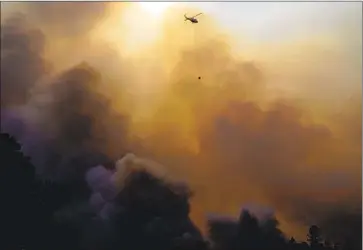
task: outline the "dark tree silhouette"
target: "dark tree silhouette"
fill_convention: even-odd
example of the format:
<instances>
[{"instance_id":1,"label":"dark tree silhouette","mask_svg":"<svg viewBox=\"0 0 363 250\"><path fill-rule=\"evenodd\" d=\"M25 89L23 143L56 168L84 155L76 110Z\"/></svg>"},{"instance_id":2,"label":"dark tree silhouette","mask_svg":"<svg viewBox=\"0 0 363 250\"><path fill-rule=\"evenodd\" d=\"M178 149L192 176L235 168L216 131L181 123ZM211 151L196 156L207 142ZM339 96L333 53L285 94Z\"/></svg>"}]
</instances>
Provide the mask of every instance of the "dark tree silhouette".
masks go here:
<instances>
[{"instance_id":1,"label":"dark tree silhouette","mask_svg":"<svg viewBox=\"0 0 363 250\"><path fill-rule=\"evenodd\" d=\"M321 229L316 225L312 225L309 229L309 231L307 236L307 240L310 244L311 247L317 247L321 244L322 240L322 238Z\"/></svg>"},{"instance_id":2,"label":"dark tree silhouette","mask_svg":"<svg viewBox=\"0 0 363 250\"><path fill-rule=\"evenodd\" d=\"M237 221L225 220L211 219L208 221L209 227L209 239L210 237L212 247L217 250L220 250L225 249L223 250L235 249L238 235L238 225Z\"/></svg>"},{"instance_id":3,"label":"dark tree silhouette","mask_svg":"<svg viewBox=\"0 0 363 250\"><path fill-rule=\"evenodd\" d=\"M259 227L258 219L247 211L245 209L241 214L239 221L238 234L238 248L241 249L261 249L262 247L262 233Z\"/></svg>"},{"instance_id":4,"label":"dark tree silhouette","mask_svg":"<svg viewBox=\"0 0 363 250\"><path fill-rule=\"evenodd\" d=\"M53 214L61 205L68 201L69 191L64 187L48 181L43 181L36 178L34 166L30 162L28 157L25 157L21 151L21 146L15 140L15 139L7 134L0 133L0 189L2 200L0 226L3 230L3 237L0 243L6 249L42 249L47 248L58 249L54 244L56 227L53 222Z\"/></svg>"},{"instance_id":5,"label":"dark tree silhouette","mask_svg":"<svg viewBox=\"0 0 363 250\"><path fill-rule=\"evenodd\" d=\"M330 242L322 237L324 232L315 224L310 227L307 236L307 242L298 242L292 237L289 241L279 228L278 220L273 217L263 220L259 220L252 214L246 210L242 211L240 217L235 220L209 219L209 242L204 238L189 218L191 192L187 187L162 180L143 170L135 170L127 176L122 190L112 202L114 212L108 220L102 219L94 212L86 210L79 214L72 212L69 220L59 215L76 201L88 198L89 192L85 186L85 181L56 183L48 180L42 180L36 174L35 168L22 153L20 144L12 137L7 134L0 133L0 193L2 202L0 208L0 249L18 250L22 249L31 250L43 249L48 250L147 250L151 249L164 250L307 250L315 249L328 250L361 250L362 233L361 222L361 213L343 217L345 221L331 220L326 226L346 225L338 233L340 242Z\"/></svg>"},{"instance_id":6,"label":"dark tree silhouette","mask_svg":"<svg viewBox=\"0 0 363 250\"><path fill-rule=\"evenodd\" d=\"M173 249L193 249L205 246L204 241L199 231L193 224L189 218L189 198L191 194L188 189L172 184L156 178L146 171L135 171L128 176L125 187L119 194L117 198L117 206L121 207L120 212L115 219L117 222L119 245L124 249L149 249L151 245L156 249L162 250Z\"/></svg>"},{"instance_id":7,"label":"dark tree silhouette","mask_svg":"<svg viewBox=\"0 0 363 250\"><path fill-rule=\"evenodd\" d=\"M32 214L36 208L34 201L35 197L34 167L29 162L27 158L20 151L21 147L15 140L15 139L7 134L0 134L0 164L1 168L0 181L0 186L2 203L0 209L1 223L3 238L2 245L9 248L20 248L32 244L34 228L37 222Z\"/></svg>"}]
</instances>

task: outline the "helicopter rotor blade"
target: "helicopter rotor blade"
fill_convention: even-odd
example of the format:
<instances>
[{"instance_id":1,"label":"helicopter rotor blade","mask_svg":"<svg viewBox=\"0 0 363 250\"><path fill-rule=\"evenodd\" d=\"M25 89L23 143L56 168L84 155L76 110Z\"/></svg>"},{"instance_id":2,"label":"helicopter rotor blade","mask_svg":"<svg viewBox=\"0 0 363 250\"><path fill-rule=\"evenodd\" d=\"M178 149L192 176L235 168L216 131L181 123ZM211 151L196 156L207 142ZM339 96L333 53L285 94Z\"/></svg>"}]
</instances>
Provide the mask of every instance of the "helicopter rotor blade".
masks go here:
<instances>
[{"instance_id":1,"label":"helicopter rotor blade","mask_svg":"<svg viewBox=\"0 0 363 250\"><path fill-rule=\"evenodd\" d=\"M200 13L198 14L192 17L196 17L204 13Z\"/></svg>"}]
</instances>

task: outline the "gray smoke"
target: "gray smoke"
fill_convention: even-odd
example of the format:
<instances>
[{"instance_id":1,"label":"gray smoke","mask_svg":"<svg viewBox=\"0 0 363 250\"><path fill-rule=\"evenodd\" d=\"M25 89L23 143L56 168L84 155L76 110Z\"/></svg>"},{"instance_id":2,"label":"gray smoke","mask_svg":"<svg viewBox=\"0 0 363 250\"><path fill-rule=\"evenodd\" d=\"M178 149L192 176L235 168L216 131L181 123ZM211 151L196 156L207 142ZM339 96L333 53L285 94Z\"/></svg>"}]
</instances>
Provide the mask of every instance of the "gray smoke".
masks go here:
<instances>
[{"instance_id":1,"label":"gray smoke","mask_svg":"<svg viewBox=\"0 0 363 250\"><path fill-rule=\"evenodd\" d=\"M147 136L141 141L147 146L142 148L131 143L135 141L130 131L130 118L125 110L132 113L132 106L122 106L123 85L135 83L125 73L130 68L110 48L91 47L88 39L100 19L106 15L110 4L104 3L27 3L20 8L26 15L13 15L1 24L1 130L11 133L22 143L24 152L30 156L40 175L58 180L91 180L92 194L90 200L84 199L81 204L71 205L68 211L88 210L83 207L91 204L98 217L108 218L109 214L113 214L117 196L123 188L125 173L117 169L111 170L105 165L123 157L126 152L143 152L178 170L195 184L197 206L216 211L229 213L249 199L265 201L288 219L306 224L321 221L326 216L323 211L330 207L345 203L349 204L344 210L350 210L353 202L361 199L361 143L356 139L361 137L361 97L347 105L343 122L327 121L322 123L305 121L304 111L315 106L312 104L301 110L294 100L269 103L263 108L256 99L262 99L266 92L264 74L255 64L235 59L228 47L228 41L209 39L216 34L209 22L199 25L200 33L209 37L182 54L170 78L170 92L166 93L158 113L144 125ZM178 48L168 48L169 40L188 41L186 32L180 32L186 26L178 21L165 22L172 32L165 35L165 51L171 54L182 51ZM49 46L57 47L59 40L66 43L52 62L57 65L59 54L67 59L66 66L50 65L46 59L44 51ZM110 68L122 75L115 83L110 84L108 77ZM163 178L164 172L153 168L152 174ZM94 59L83 63L78 59L90 56ZM202 81L198 81L195 75L203 74ZM131 73L136 75L144 73L139 69ZM155 75L151 74L144 77L152 79ZM151 163L156 169L161 169L157 164ZM89 177L98 174L100 179ZM285 74L283 66L279 74ZM332 129L339 126L340 132ZM110 182L109 178L118 180Z\"/></svg>"},{"instance_id":2,"label":"gray smoke","mask_svg":"<svg viewBox=\"0 0 363 250\"><path fill-rule=\"evenodd\" d=\"M101 165L92 168L88 170L85 176L86 181L92 191L89 202L94 211L103 219L109 219L119 208L116 209L117 205L115 201L118 195L128 184L129 177L136 172L145 171L154 177L166 181L173 181L173 186L181 190L186 190L188 189L185 183L173 179L161 165L150 160L141 158L129 153L115 163L115 169L108 169Z\"/></svg>"},{"instance_id":3,"label":"gray smoke","mask_svg":"<svg viewBox=\"0 0 363 250\"><path fill-rule=\"evenodd\" d=\"M45 45L45 37L41 31L28 25L27 17L21 14L12 16L3 23L1 23L1 71L0 75L1 93L1 108L7 108L16 105L23 105L28 101L31 91L34 86L46 73L48 69L48 66L42 55Z\"/></svg>"}]
</instances>

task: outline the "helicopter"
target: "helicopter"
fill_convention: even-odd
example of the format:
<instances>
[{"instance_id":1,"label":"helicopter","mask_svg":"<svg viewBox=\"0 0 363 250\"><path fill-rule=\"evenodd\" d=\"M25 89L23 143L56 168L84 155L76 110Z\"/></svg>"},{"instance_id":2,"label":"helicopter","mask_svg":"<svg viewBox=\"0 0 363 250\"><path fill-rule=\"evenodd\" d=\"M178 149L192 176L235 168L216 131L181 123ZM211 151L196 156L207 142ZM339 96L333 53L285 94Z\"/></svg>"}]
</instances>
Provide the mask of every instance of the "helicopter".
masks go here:
<instances>
[{"instance_id":1,"label":"helicopter","mask_svg":"<svg viewBox=\"0 0 363 250\"><path fill-rule=\"evenodd\" d=\"M191 17L187 17L185 13L184 15L185 19L185 21L190 21L192 23L198 23L198 20L195 18L198 16L202 14L203 13L200 13L196 15Z\"/></svg>"}]
</instances>

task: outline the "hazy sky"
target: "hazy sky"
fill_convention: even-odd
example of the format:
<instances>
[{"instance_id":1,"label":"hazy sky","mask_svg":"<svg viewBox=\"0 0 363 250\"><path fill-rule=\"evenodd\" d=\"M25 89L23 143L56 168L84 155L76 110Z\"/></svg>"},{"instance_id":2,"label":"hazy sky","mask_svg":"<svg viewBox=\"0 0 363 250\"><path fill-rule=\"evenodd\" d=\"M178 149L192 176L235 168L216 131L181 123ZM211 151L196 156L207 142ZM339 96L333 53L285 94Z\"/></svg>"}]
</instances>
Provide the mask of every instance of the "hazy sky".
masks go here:
<instances>
[{"instance_id":1,"label":"hazy sky","mask_svg":"<svg viewBox=\"0 0 363 250\"><path fill-rule=\"evenodd\" d=\"M197 196L192 205L193 218L202 226L205 212L215 212L236 215L242 204L251 199L276 207L280 216L288 218L290 213L297 217L316 207L325 207L324 199L338 200L338 194L344 191L347 197L361 188L361 116L362 64L362 3L314 2L257 2L173 3L167 11L161 4L128 3L62 4L22 4L2 3L1 18L5 18L12 10L23 10L36 27L42 30L46 38L46 46L36 53L15 57L30 59L25 62L2 61L2 66L7 65L10 73L32 76L37 63L52 62L54 76L63 71L72 72L74 65L82 61L88 62L106 79L98 91L106 96L120 113L127 112L133 119L129 131L145 139L145 151L135 147L135 154L155 155L155 159L189 181ZM124 139L119 133L118 124L94 111L91 105L84 105L89 107L90 121L101 121L95 125L107 139L104 152L113 156ZM41 113L39 124L51 129L59 124L79 124L79 121ZM197 25L185 22L183 15L188 8L188 15L203 12ZM28 34L14 38L27 38L35 34L22 27L17 31ZM44 106L65 105L69 107L67 102L59 104L49 98L51 103ZM275 100L289 99L288 104L276 105ZM336 190L340 184L349 186L347 191ZM4 82L15 93L13 81ZM128 99L120 98L120 93L131 93ZM14 41L14 47L28 44ZM60 135L68 136L60 125ZM349 182L342 179L343 173L349 177ZM11 28L6 35L12 38ZM43 98L35 95L32 100ZM49 73L39 72L42 77ZM314 193L321 189L323 194ZM64 74L70 78L74 74Z\"/></svg>"},{"instance_id":2,"label":"hazy sky","mask_svg":"<svg viewBox=\"0 0 363 250\"><path fill-rule=\"evenodd\" d=\"M357 2L344 3L340 2L335 3L331 2L273 2L269 3L265 2L229 2L207 3L189 3L199 6L204 12L212 14L225 28L235 32L245 33L251 40L268 42L289 39L300 38L305 35L311 36L324 34L338 36L345 35L336 31L343 26L348 30L354 28L358 40L360 30L359 30L362 18L361 9L362 4Z\"/></svg>"},{"instance_id":3,"label":"hazy sky","mask_svg":"<svg viewBox=\"0 0 363 250\"><path fill-rule=\"evenodd\" d=\"M183 5L194 6L205 13L213 16L225 28L234 32L238 32L245 33L251 39L258 41L283 40L287 38L293 38L296 36L326 34L340 36L344 34L337 33L336 29L343 26L348 30L354 29L358 38L361 31L362 11L362 3L358 2L347 2L341 1L339 2L194 2L182 3ZM12 8L13 3L2 3L2 12ZM176 2L164 2L168 4L173 5L181 4Z\"/></svg>"},{"instance_id":4,"label":"hazy sky","mask_svg":"<svg viewBox=\"0 0 363 250\"><path fill-rule=\"evenodd\" d=\"M242 55L253 60L264 60L276 64L275 60L279 60L278 65L285 61L290 68L298 55L300 63L299 67L309 67L309 60L314 67L319 67L324 64L326 74L334 79L323 78L331 84L326 91L330 92L336 90L344 91L356 90L357 82L361 82L361 75L356 74L362 70L362 3L356 2L220 2L200 3L188 3L196 6L205 13L212 16L224 30L233 35L235 49L241 51ZM344 77L359 76L352 81L340 80L336 74L338 66L340 70L345 69ZM285 81L277 78L279 84ZM320 62L315 64L311 61L316 60ZM203 23L203 16L199 20ZM292 47L288 52L287 47ZM289 70L292 75L294 70ZM319 54L313 52L315 49ZM315 91L318 93L323 89Z\"/></svg>"},{"instance_id":5,"label":"hazy sky","mask_svg":"<svg viewBox=\"0 0 363 250\"><path fill-rule=\"evenodd\" d=\"M170 2L165 2L165 6L182 4L199 9L204 13L213 17L223 29L234 33L236 37L243 36L243 41L239 42L267 43L278 42L290 40L297 40L307 38L328 36L344 43L347 39L348 34L350 43L361 44L362 36L362 3L358 2L190 2L186 3ZM14 6L14 3L2 3L2 13L4 14ZM161 9L165 9L159 1L156 5L162 6ZM162 16L161 10L157 11L157 14ZM202 22L204 17L200 17ZM153 3L149 3L151 7Z\"/></svg>"}]
</instances>

